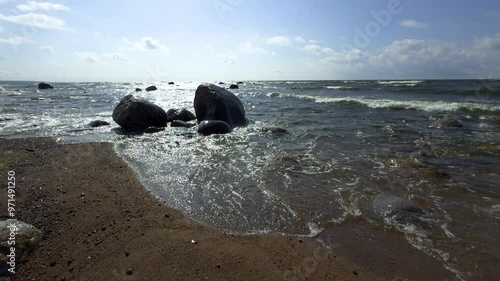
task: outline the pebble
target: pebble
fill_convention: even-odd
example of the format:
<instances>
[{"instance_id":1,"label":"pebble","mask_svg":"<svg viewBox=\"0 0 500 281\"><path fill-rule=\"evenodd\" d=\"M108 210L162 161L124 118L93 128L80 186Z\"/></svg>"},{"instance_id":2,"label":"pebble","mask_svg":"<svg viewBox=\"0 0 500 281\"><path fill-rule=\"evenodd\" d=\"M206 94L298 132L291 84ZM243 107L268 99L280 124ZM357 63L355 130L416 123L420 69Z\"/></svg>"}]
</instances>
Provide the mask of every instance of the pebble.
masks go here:
<instances>
[{"instance_id":1,"label":"pebble","mask_svg":"<svg viewBox=\"0 0 500 281\"><path fill-rule=\"evenodd\" d=\"M191 240L191 244L196 244L199 243L195 240Z\"/></svg>"},{"instance_id":2,"label":"pebble","mask_svg":"<svg viewBox=\"0 0 500 281\"><path fill-rule=\"evenodd\" d=\"M133 271L130 267L128 270L127 268L126 274L128 275L132 275Z\"/></svg>"}]
</instances>

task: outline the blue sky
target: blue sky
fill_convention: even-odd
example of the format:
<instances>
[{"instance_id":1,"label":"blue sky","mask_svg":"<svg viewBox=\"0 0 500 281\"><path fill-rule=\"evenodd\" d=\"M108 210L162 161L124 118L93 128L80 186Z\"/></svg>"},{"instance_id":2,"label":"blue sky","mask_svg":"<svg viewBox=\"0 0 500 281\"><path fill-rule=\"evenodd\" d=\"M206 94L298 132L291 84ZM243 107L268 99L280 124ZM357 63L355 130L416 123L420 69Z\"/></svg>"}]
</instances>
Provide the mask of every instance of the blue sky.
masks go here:
<instances>
[{"instance_id":1,"label":"blue sky","mask_svg":"<svg viewBox=\"0 0 500 281\"><path fill-rule=\"evenodd\" d=\"M500 1L367 0L352 1L316 0L230 0L78 1L72 0L50 1L30 1L0 0L0 80L86 81L273 80L344 79L500 78Z\"/></svg>"}]
</instances>

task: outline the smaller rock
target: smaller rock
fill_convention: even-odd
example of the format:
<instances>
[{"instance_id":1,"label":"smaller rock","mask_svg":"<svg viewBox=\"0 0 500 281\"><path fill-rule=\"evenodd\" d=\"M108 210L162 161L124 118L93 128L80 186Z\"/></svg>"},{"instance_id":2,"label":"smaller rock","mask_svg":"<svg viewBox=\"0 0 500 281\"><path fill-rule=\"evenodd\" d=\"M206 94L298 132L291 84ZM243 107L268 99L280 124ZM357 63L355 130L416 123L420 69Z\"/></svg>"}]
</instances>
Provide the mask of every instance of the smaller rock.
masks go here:
<instances>
[{"instance_id":1,"label":"smaller rock","mask_svg":"<svg viewBox=\"0 0 500 281\"><path fill-rule=\"evenodd\" d=\"M224 85L226 83L222 82L217 83L220 85Z\"/></svg>"},{"instance_id":2,"label":"smaller rock","mask_svg":"<svg viewBox=\"0 0 500 281\"><path fill-rule=\"evenodd\" d=\"M174 85L175 83L171 81L171 82L168 83L168 85Z\"/></svg>"},{"instance_id":3,"label":"smaller rock","mask_svg":"<svg viewBox=\"0 0 500 281\"><path fill-rule=\"evenodd\" d=\"M13 118L5 117L1 117L0 115L0 122L8 121L15 120Z\"/></svg>"},{"instance_id":4,"label":"smaller rock","mask_svg":"<svg viewBox=\"0 0 500 281\"><path fill-rule=\"evenodd\" d=\"M239 85L244 84L242 81L238 81L237 84Z\"/></svg>"},{"instance_id":5,"label":"smaller rock","mask_svg":"<svg viewBox=\"0 0 500 281\"><path fill-rule=\"evenodd\" d=\"M199 243L195 240L191 240L191 244L196 244Z\"/></svg>"},{"instance_id":6,"label":"smaller rock","mask_svg":"<svg viewBox=\"0 0 500 281\"><path fill-rule=\"evenodd\" d=\"M133 273L133 269L129 268L128 270L127 268L126 274L128 275L132 275Z\"/></svg>"},{"instance_id":7,"label":"smaller rock","mask_svg":"<svg viewBox=\"0 0 500 281\"><path fill-rule=\"evenodd\" d=\"M436 128L462 128L463 126L457 118L453 117L446 117L441 119L434 121L432 125L432 126Z\"/></svg>"},{"instance_id":8,"label":"smaller rock","mask_svg":"<svg viewBox=\"0 0 500 281\"><path fill-rule=\"evenodd\" d=\"M47 83L42 83L44 82L38 84L38 89L44 90L45 89L53 89L53 86Z\"/></svg>"},{"instance_id":9,"label":"smaller rock","mask_svg":"<svg viewBox=\"0 0 500 281\"><path fill-rule=\"evenodd\" d=\"M260 129L264 132L269 132L275 134L284 134L288 133L288 130L285 129L280 127L274 126L267 126L269 127L264 127Z\"/></svg>"},{"instance_id":10,"label":"smaller rock","mask_svg":"<svg viewBox=\"0 0 500 281\"><path fill-rule=\"evenodd\" d=\"M136 88L135 91L138 92L142 91L142 89L140 88Z\"/></svg>"},{"instance_id":11,"label":"smaller rock","mask_svg":"<svg viewBox=\"0 0 500 281\"><path fill-rule=\"evenodd\" d=\"M197 132L203 135L221 134L225 134L229 133L233 130L232 129L229 124L223 121L217 120L205 120L201 122L200 121Z\"/></svg>"},{"instance_id":12,"label":"smaller rock","mask_svg":"<svg viewBox=\"0 0 500 281\"><path fill-rule=\"evenodd\" d=\"M173 127L181 127L190 128L194 126L194 124L190 123L180 120L174 120L172 121L170 126Z\"/></svg>"},{"instance_id":13,"label":"smaller rock","mask_svg":"<svg viewBox=\"0 0 500 281\"><path fill-rule=\"evenodd\" d=\"M239 86L236 84L231 84L229 88L230 89L239 89Z\"/></svg>"},{"instance_id":14,"label":"smaller rock","mask_svg":"<svg viewBox=\"0 0 500 281\"><path fill-rule=\"evenodd\" d=\"M97 127L110 125L111 124L105 121L99 120L95 120L97 121L93 121L88 124L88 126L93 127Z\"/></svg>"},{"instance_id":15,"label":"smaller rock","mask_svg":"<svg viewBox=\"0 0 500 281\"><path fill-rule=\"evenodd\" d=\"M154 86L150 86L146 88L146 91L156 91L157 89L157 87L153 85Z\"/></svg>"},{"instance_id":16,"label":"smaller rock","mask_svg":"<svg viewBox=\"0 0 500 281\"><path fill-rule=\"evenodd\" d=\"M175 120L185 121L185 122L193 120L197 119L196 118L195 114L186 109L169 109L167 112L167 122L171 122Z\"/></svg>"}]
</instances>

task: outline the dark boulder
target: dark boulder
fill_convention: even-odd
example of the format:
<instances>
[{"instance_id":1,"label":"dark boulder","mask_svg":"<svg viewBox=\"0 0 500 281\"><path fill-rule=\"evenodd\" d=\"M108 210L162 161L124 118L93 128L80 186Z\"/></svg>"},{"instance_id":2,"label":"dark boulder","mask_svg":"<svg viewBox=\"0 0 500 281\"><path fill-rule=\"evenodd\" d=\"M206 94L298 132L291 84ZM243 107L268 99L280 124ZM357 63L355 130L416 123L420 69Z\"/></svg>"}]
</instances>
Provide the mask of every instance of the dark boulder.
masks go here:
<instances>
[{"instance_id":1,"label":"dark boulder","mask_svg":"<svg viewBox=\"0 0 500 281\"><path fill-rule=\"evenodd\" d=\"M280 127L274 126L269 126L261 128L261 131L265 132L269 132L275 134L284 134L288 133L288 130L285 129Z\"/></svg>"},{"instance_id":2,"label":"dark boulder","mask_svg":"<svg viewBox=\"0 0 500 281\"><path fill-rule=\"evenodd\" d=\"M112 116L114 121L124 129L129 131L136 130L143 130L149 127L166 127L167 123L167 113L160 107L152 103L145 100L136 98L132 95L126 95L115 108Z\"/></svg>"},{"instance_id":3,"label":"dark boulder","mask_svg":"<svg viewBox=\"0 0 500 281\"><path fill-rule=\"evenodd\" d=\"M227 123L223 121L217 120L205 120L201 122L200 121L197 132L203 135L222 134L230 133L232 130L231 126Z\"/></svg>"},{"instance_id":4,"label":"dark boulder","mask_svg":"<svg viewBox=\"0 0 500 281\"><path fill-rule=\"evenodd\" d=\"M97 121L93 121L88 124L88 126L93 127L97 127L110 125L111 124L105 121L99 120L95 120Z\"/></svg>"},{"instance_id":5,"label":"dark boulder","mask_svg":"<svg viewBox=\"0 0 500 281\"><path fill-rule=\"evenodd\" d=\"M143 90L140 88L136 88L135 91L138 92Z\"/></svg>"},{"instance_id":6,"label":"dark boulder","mask_svg":"<svg viewBox=\"0 0 500 281\"><path fill-rule=\"evenodd\" d=\"M242 81L238 81L237 84L239 85L244 84Z\"/></svg>"},{"instance_id":7,"label":"dark boulder","mask_svg":"<svg viewBox=\"0 0 500 281\"><path fill-rule=\"evenodd\" d=\"M194 105L197 121L199 123L205 120L218 120L227 123L232 128L246 125L245 110L241 100L232 93L227 90L212 84L201 84L197 89L195 94Z\"/></svg>"},{"instance_id":8,"label":"dark boulder","mask_svg":"<svg viewBox=\"0 0 500 281\"><path fill-rule=\"evenodd\" d=\"M436 128L461 128L463 127L459 120L457 118L453 117L444 117L446 118L439 119L434 122L433 122L432 126Z\"/></svg>"},{"instance_id":9,"label":"dark boulder","mask_svg":"<svg viewBox=\"0 0 500 281\"><path fill-rule=\"evenodd\" d=\"M45 89L53 89L53 86L49 84L45 83L39 83L38 85L38 89L44 90Z\"/></svg>"},{"instance_id":10,"label":"dark boulder","mask_svg":"<svg viewBox=\"0 0 500 281\"><path fill-rule=\"evenodd\" d=\"M175 120L185 121L189 121L197 119L196 118L195 114L194 114L186 109L169 109L167 112L167 122L171 122Z\"/></svg>"},{"instance_id":11,"label":"dark boulder","mask_svg":"<svg viewBox=\"0 0 500 281\"><path fill-rule=\"evenodd\" d=\"M239 89L239 86L236 84L231 84L229 88L230 89Z\"/></svg>"},{"instance_id":12,"label":"dark boulder","mask_svg":"<svg viewBox=\"0 0 500 281\"><path fill-rule=\"evenodd\" d=\"M175 83L171 81L172 82L168 82L168 85L174 85Z\"/></svg>"},{"instance_id":13,"label":"dark boulder","mask_svg":"<svg viewBox=\"0 0 500 281\"><path fill-rule=\"evenodd\" d=\"M157 87L153 85L154 86L150 86L146 88L146 91L156 91L157 89Z\"/></svg>"},{"instance_id":14,"label":"dark boulder","mask_svg":"<svg viewBox=\"0 0 500 281\"><path fill-rule=\"evenodd\" d=\"M190 128L194 126L194 124L190 123L180 120L173 120L170 125L172 127L181 127Z\"/></svg>"}]
</instances>

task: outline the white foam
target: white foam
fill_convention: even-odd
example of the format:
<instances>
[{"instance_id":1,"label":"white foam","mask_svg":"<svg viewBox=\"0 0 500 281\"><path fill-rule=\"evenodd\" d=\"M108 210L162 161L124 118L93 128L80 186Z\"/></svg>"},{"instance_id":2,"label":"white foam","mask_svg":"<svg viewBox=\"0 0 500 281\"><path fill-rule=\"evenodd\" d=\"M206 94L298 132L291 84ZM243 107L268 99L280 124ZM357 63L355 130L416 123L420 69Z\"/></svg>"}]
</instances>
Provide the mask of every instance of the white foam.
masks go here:
<instances>
[{"instance_id":1,"label":"white foam","mask_svg":"<svg viewBox=\"0 0 500 281\"><path fill-rule=\"evenodd\" d=\"M326 86L326 88L330 89L343 90L356 89L356 87L348 86Z\"/></svg>"},{"instance_id":2,"label":"white foam","mask_svg":"<svg viewBox=\"0 0 500 281\"><path fill-rule=\"evenodd\" d=\"M394 85L407 84L416 85L425 81L420 80L394 80L392 81L377 81L378 84L385 85Z\"/></svg>"}]
</instances>

